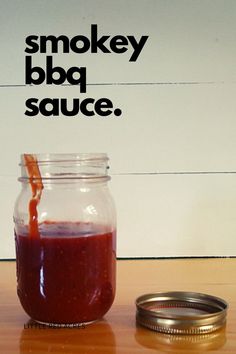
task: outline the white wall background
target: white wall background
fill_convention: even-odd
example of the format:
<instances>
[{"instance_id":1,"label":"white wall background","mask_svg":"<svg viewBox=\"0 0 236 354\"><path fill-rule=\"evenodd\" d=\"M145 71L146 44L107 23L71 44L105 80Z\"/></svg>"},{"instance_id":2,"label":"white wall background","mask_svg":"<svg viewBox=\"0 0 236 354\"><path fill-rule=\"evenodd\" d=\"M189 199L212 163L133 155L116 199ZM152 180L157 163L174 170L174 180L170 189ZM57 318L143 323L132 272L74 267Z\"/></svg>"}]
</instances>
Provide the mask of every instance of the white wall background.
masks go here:
<instances>
[{"instance_id":1,"label":"white wall background","mask_svg":"<svg viewBox=\"0 0 236 354\"><path fill-rule=\"evenodd\" d=\"M14 253L12 214L14 201L21 187L16 179L19 174L19 155L24 152L107 152L110 156L112 177L111 188L116 201L118 214L118 257L142 257L236 255L236 64L236 0L67 0L34 1L28 0L0 0L0 162L0 216L0 258L14 258ZM25 37L31 34L41 35L64 34L70 37L80 34L89 35L91 23L98 24L100 35L133 35L138 38L143 35L150 36L137 62L129 63L131 50L122 55L108 54L54 54L55 64L65 67L76 66L86 66L88 75L87 97L109 97L123 112L121 117L64 117L54 118L39 116L32 118L24 116L26 98L65 97L69 99L81 96L76 86L25 86ZM33 54L33 63L44 66L45 54Z\"/></svg>"}]
</instances>

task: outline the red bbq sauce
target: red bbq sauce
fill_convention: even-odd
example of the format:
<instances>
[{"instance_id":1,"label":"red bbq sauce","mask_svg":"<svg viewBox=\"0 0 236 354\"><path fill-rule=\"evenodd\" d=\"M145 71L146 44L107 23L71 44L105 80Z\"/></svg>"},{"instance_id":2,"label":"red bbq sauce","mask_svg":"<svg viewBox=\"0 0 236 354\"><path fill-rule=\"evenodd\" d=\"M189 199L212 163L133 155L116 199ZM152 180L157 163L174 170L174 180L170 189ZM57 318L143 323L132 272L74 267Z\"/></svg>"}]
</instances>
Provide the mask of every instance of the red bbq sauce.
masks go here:
<instances>
[{"instance_id":1,"label":"red bbq sauce","mask_svg":"<svg viewBox=\"0 0 236 354\"><path fill-rule=\"evenodd\" d=\"M85 225L77 223L44 223L39 226L40 238L31 238L23 233L16 236L17 244L18 274L18 295L25 311L34 319L46 323L80 323L89 322L102 317L110 308L114 299L115 291L115 267L116 257L114 249L115 232L102 232L97 226L97 235L94 230L91 234L83 232Z\"/></svg>"},{"instance_id":2,"label":"red bbq sauce","mask_svg":"<svg viewBox=\"0 0 236 354\"><path fill-rule=\"evenodd\" d=\"M54 324L65 324L86 323L102 317L111 307L115 294L115 265L116 261L115 244L115 232L104 226L77 222L54 222L48 221L38 224L37 206L39 205L43 187L42 181L37 163L33 155L25 155L25 160L32 192L32 197L29 203L29 226L19 226L16 230L16 242L18 293L19 298L26 313L35 320L45 323Z\"/></svg>"}]
</instances>

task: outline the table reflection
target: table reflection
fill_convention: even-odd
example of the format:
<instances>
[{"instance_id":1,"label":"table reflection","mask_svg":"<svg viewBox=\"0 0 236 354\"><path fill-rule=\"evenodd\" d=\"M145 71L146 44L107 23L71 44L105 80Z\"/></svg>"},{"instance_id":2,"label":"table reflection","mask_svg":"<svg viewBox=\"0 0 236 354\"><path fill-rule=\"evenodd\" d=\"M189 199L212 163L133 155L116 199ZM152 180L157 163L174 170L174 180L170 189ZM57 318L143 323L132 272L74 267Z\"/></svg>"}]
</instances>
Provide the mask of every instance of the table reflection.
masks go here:
<instances>
[{"instance_id":1,"label":"table reflection","mask_svg":"<svg viewBox=\"0 0 236 354\"><path fill-rule=\"evenodd\" d=\"M105 320L96 322L85 327L71 328L48 328L37 326L37 324L31 320L24 326L24 328L21 333L20 342L19 341L20 354L31 353L48 353L46 352L55 353L79 353L88 354L96 352L97 353L104 353L105 349L109 347L109 353L114 354L116 353L116 345L115 336L109 324Z\"/></svg>"},{"instance_id":2,"label":"table reflection","mask_svg":"<svg viewBox=\"0 0 236 354\"><path fill-rule=\"evenodd\" d=\"M211 350L216 350L221 348L225 345L226 341L226 333L225 328L212 333L207 334L195 335L178 335L164 334L149 330L138 325L137 326L135 336L136 341L141 345L146 348L152 349L159 350L164 353L172 353L176 354L179 352L177 351L189 353L192 351L196 354Z\"/></svg>"}]
</instances>

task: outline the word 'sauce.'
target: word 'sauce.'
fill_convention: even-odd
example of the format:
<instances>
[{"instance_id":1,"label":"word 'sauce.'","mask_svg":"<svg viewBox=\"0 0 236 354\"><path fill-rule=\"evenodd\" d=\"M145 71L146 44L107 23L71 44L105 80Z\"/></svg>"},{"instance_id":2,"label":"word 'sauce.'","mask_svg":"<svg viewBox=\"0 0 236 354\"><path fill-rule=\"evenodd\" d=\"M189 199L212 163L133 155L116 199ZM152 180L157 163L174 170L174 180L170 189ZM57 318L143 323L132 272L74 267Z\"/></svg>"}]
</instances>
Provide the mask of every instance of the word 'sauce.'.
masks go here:
<instances>
[{"instance_id":1,"label":"word 'sauce.'","mask_svg":"<svg viewBox=\"0 0 236 354\"><path fill-rule=\"evenodd\" d=\"M45 67L33 66L32 54L39 53L47 53L49 50L52 54L57 52L68 53L73 52L81 55L87 52L94 54L101 52L105 54L113 53L118 54L122 54L126 52L131 48L132 53L129 59L130 62L136 62L149 36L141 36L140 40L130 35L125 36L121 35L116 35L112 37L108 35L98 36L98 26L92 23L90 39L83 35L76 35L70 39L64 35L55 36L51 35L45 36L30 35L26 37L26 46L25 51L27 54L25 60L25 83L28 85L39 85L43 84L50 85L61 85L65 83L78 86L81 94L85 94L87 87L87 76L86 67L71 67L67 70L59 66L54 65L52 55L46 55ZM25 115L32 117L40 114L44 116L74 116L81 114L88 117L96 115L103 117L109 116L113 113L115 116L119 116L123 113L120 108L114 108L113 103L109 98L105 97L97 99L90 97L82 98L73 98L72 104L67 102L67 98L45 98L41 100L35 97L26 100L26 108Z\"/></svg>"}]
</instances>

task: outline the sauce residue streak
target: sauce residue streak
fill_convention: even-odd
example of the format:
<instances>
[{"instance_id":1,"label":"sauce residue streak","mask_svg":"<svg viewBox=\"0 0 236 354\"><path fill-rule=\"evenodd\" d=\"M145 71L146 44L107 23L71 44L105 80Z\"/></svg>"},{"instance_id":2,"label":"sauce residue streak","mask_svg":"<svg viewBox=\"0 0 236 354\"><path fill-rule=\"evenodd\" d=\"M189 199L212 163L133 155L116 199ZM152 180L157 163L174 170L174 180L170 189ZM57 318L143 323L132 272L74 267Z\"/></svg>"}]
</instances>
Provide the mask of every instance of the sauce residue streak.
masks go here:
<instances>
[{"instance_id":1,"label":"sauce residue streak","mask_svg":"<svg viewBox=\"0 0 236 354\"><path fill-rule=\"evenodd\" d=\"M38 218L37 207L40 201L42 193L43 187L42 179L38 165L37 160L34 155L30 154L24 154L24 160L27 171L32 192L32 198L30 199L29 206L29 236L32 238L39 238L40 236L38 228Z\"/></svg>"}]
</instances>

